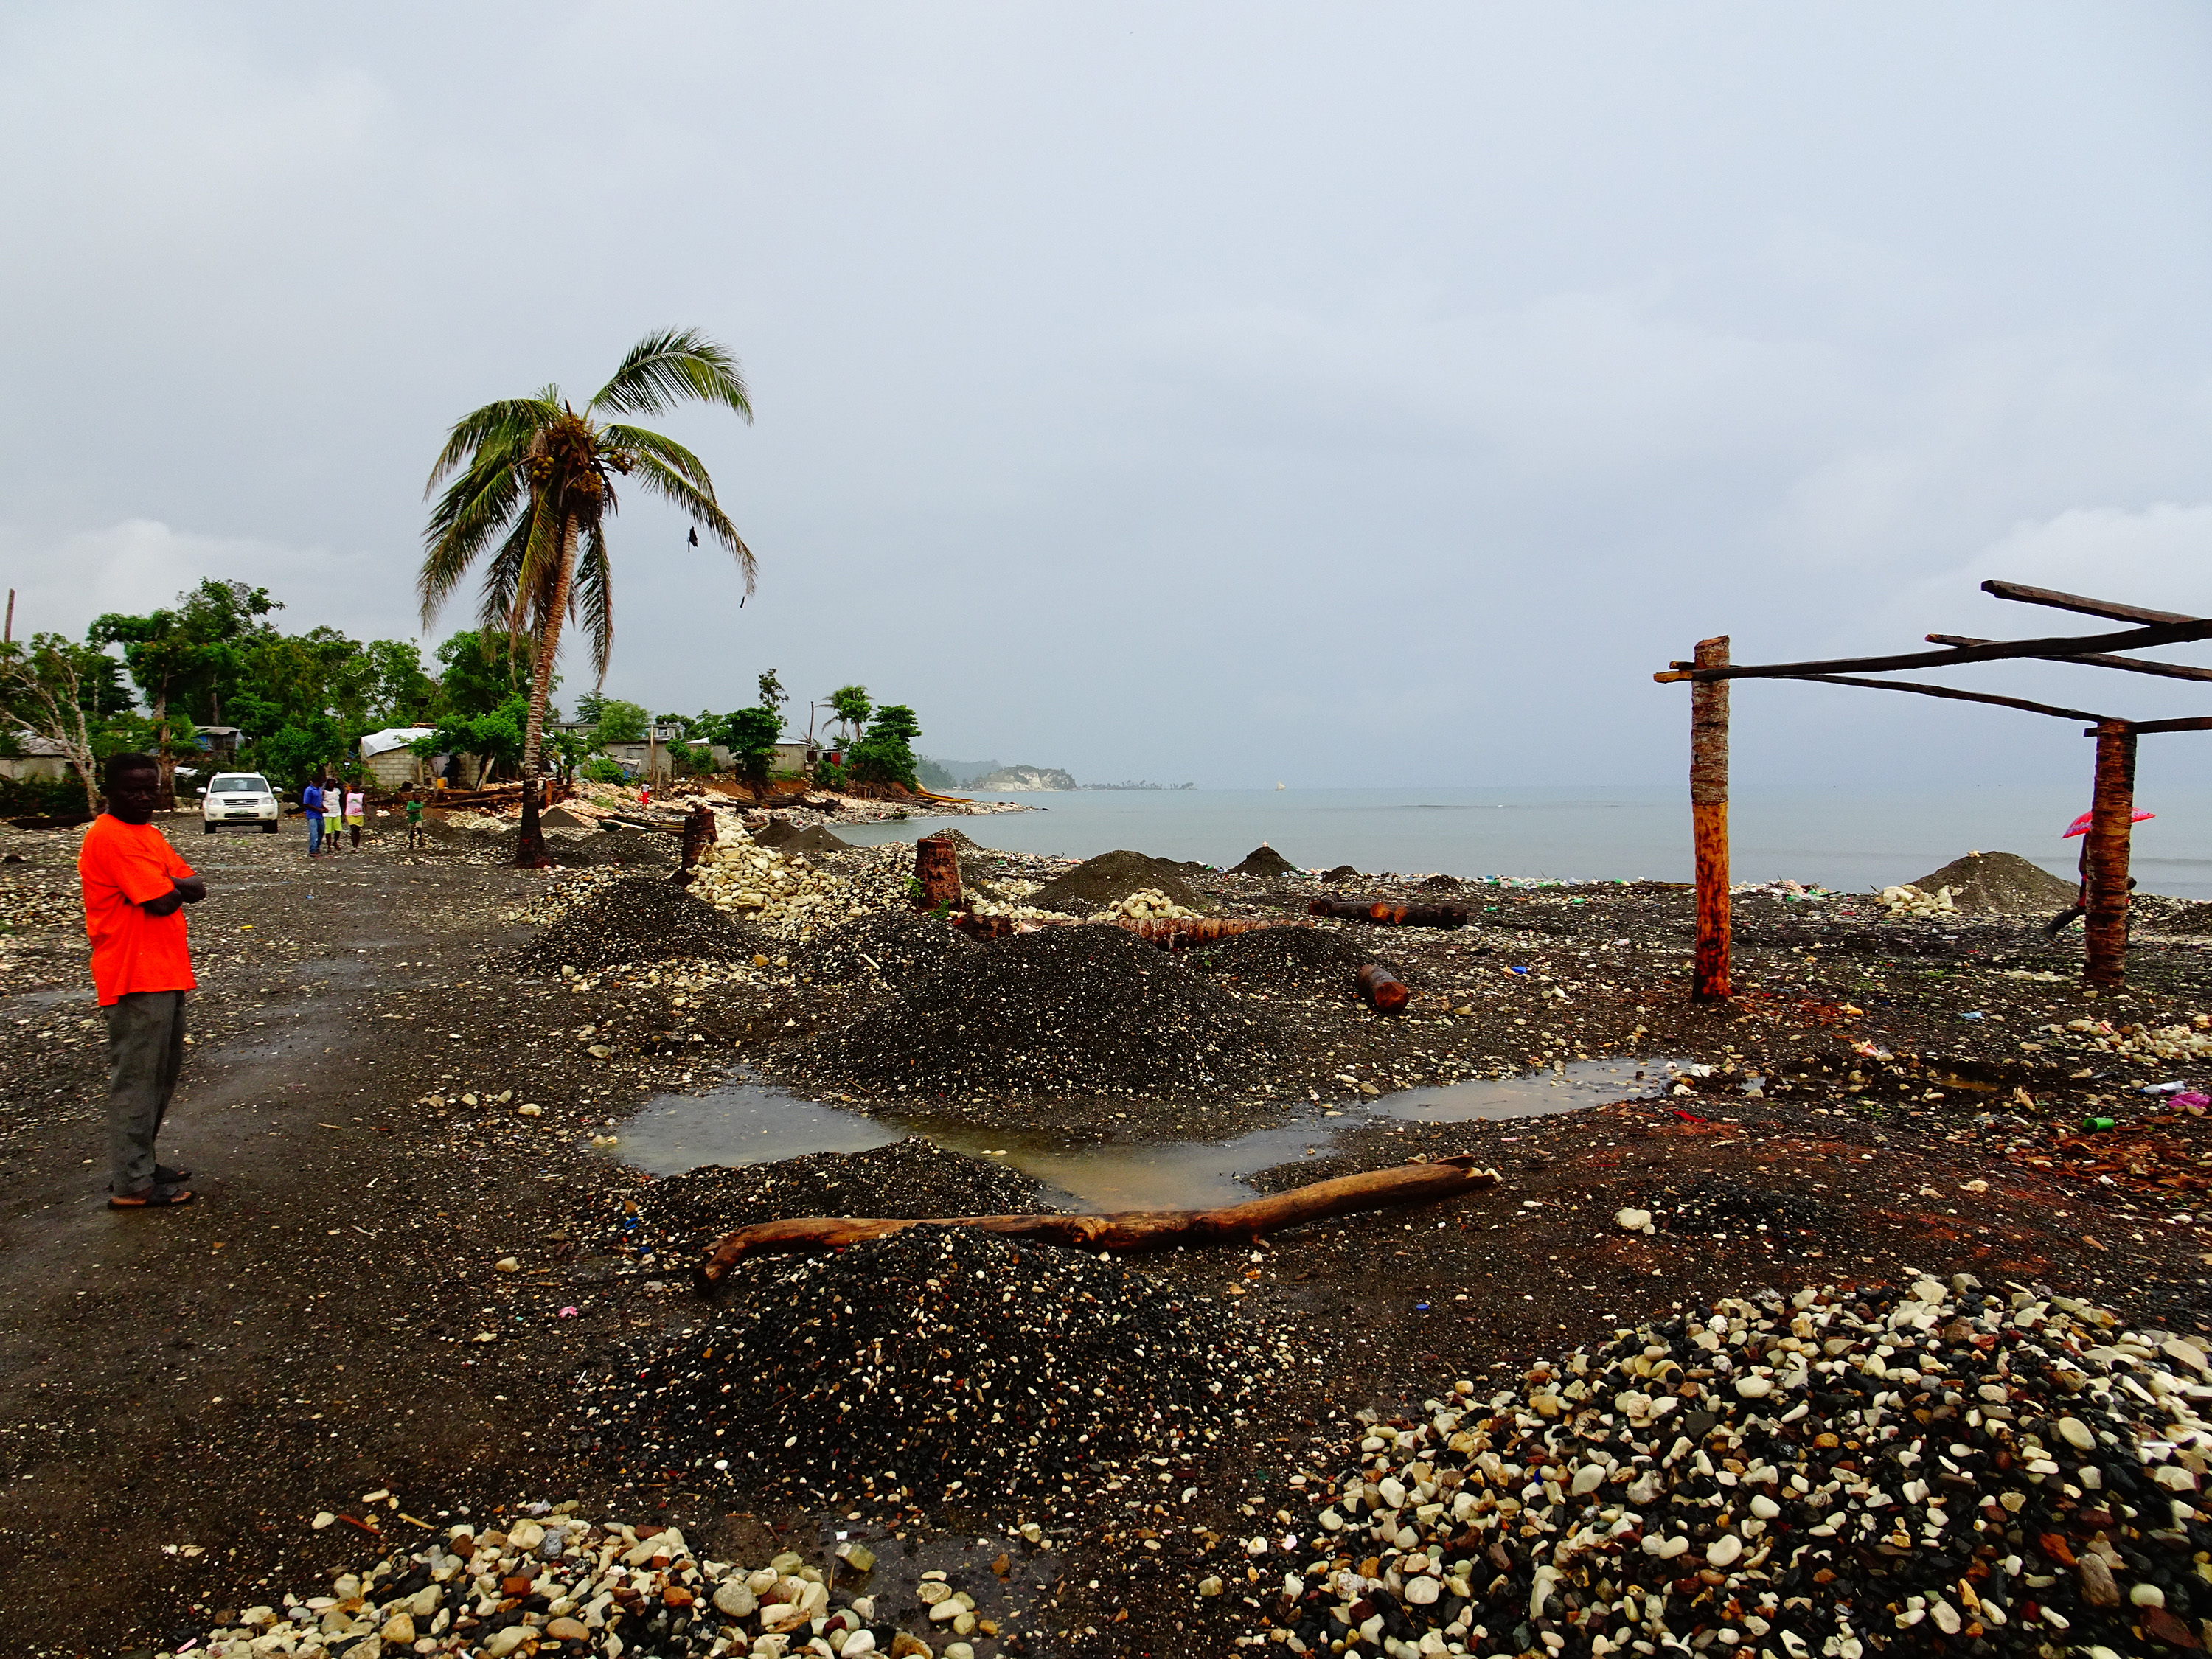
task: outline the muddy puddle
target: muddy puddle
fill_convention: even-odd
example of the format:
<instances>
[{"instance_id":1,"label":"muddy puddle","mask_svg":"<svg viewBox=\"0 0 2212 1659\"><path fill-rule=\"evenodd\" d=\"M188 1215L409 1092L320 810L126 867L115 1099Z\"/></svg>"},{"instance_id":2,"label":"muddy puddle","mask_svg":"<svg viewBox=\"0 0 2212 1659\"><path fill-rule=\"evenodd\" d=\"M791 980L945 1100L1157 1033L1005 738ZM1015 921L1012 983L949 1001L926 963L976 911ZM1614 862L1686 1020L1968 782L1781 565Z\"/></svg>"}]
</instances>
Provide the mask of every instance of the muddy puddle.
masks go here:
<instances>
[{"instance_id":1,"label":"muddy puddle","mask_svg":"<svg viewBox=\"0 0 2212 1659\"><path fill-rule=\"evenodd\" d=\"M1539 1073L1395 1091L1363 1105L1325 1108L1297 1121L1215 1142L1118 1143L1072 1146L1049 1133L940 1125L927 1121L866 1116L806 1099L743 1074L702 1095L663 1096L645 1103L622 1127L613 1156L659 1176L678 1173L700 1165L760 1164L822 1152L857 1152L916 1133L962 1155L1004 1161L1054 1191L1073 1209L1101 1211L1197 1207L1235 1202L1255 1195L1243 1176L1327 1151L1340 1128L1391 1119L1437 1122L1502 1120L1547 1115L1658 1090L1673 1079L1665 1062L1620 1060L1577 1062Z\"/></svg>"}]
</instances>

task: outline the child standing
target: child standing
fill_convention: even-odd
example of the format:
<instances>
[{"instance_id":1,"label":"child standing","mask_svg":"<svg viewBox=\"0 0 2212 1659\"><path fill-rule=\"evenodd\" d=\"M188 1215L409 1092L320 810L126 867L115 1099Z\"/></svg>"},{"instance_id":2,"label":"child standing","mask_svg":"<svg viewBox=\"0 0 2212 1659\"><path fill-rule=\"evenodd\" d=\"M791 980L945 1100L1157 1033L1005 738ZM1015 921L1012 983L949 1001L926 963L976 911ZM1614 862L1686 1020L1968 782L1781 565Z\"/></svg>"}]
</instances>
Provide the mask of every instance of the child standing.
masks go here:
<instances>
[{"instance_id":1,"label":"child standing","mask_svg":"<svg viewBox=\"0 0 2212 1659\"><path fill-rule=\"evenodd\" d=\"M357 781L346 786L344 796L345 818L353 847L357 849L361 847L362 831L365 822L365 797Z\"/></svg>"},{"instance_id":2,"label":"child standing","mask_svg":"<svg viewBox=\"0 0 2212 1659\"><path fill-rule=\"evenodd\" d=\"M419 789L410 788L404 802L408 831L407 846L412 849L424 845L424 832L422 827L423 804Z\"/></svg>"}]
</instances>

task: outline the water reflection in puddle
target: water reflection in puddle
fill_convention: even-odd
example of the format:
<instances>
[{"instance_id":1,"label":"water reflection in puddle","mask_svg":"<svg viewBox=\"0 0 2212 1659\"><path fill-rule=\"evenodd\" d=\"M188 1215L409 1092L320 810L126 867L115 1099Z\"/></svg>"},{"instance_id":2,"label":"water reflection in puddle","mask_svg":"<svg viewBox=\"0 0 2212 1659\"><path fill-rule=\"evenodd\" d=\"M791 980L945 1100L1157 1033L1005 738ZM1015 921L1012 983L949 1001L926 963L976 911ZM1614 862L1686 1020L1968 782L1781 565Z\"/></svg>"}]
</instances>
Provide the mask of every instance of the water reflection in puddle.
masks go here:
<instances>
[{"instance_id":1,"label":"water reflection in puddle","mask_svg":"<svg viewBox=\"0 0 2212 1659\"><path fill-rule=\"evenodd\" d=\"M1069 1146L1047 1133L868 1117L794 1096L756 1079L740 1078L700 1096L665 1096L645 1104L621 1127L617 1157L659 1176L702 1165L764 1163L822 1152L855 1152L917 1134L960 1155L1001 1160L1043 1184L1076 1208L1099 1211L1200 1207L1237 1201L1255 1194L1240 1176L1327 1150L1340 1128L1387 1119L1452 1122L1537 1116L1596 1103L1657 1086L1642 1079L1668 1075L1664 1062L1579 1061L1559 1071L1398 1091L1366 1104L1254 1132L1224 1141Z\"/></svg>"}]
</instances>

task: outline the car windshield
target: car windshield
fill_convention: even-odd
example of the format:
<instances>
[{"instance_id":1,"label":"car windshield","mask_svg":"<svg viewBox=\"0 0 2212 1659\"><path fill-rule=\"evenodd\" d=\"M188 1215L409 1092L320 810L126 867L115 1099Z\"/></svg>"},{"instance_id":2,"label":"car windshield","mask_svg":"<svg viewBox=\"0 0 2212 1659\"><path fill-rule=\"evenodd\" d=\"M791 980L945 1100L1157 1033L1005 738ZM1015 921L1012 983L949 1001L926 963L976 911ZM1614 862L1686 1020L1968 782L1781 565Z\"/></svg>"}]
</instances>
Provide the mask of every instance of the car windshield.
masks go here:
<instances>
[{"instance_id":1,"label":"car windshield","mask_svg":"<svg viewBox=\"0 0 2212 1659\"><path fill-rule=\"evenodd\" d=\"M211 793L264 793L269 791L265 780L258 775L217 777L210 785Z\"/></svg>"}]
</instances>

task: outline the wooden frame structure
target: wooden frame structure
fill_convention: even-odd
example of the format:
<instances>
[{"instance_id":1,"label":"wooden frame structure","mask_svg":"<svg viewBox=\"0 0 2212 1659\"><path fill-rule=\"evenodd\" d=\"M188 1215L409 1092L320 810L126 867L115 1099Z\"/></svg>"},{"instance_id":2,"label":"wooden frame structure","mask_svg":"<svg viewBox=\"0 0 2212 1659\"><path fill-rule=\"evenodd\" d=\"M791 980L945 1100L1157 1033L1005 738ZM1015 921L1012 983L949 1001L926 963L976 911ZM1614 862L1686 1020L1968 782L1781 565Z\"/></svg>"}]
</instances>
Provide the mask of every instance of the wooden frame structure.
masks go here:
<instances>
[{"instance_id":1,"label":"wooden frame structure","mask_svg":"<svg viewBox=\"0 0 2212 1659\"><path fill-rule=\"evenodd\" d=\"M2212 730L2212 715L2140 722L2013 697L1863 675L2013 659L2048 660L2185 680L2212 681L2212 669L2136 659L2120 652L2212 638L2212 621L2003 581L1989 580L1980 586L1993 597L2131 623L2119 632L2003 641L1942 634L1924 636L1944 649L1878 657L1753 665L1732 664L1728 635L1701 641L1692 660L1673 662L1655 681L1692 683L1691 794L1696 867L1697 927L1692 995L1701 1000L1723 1000L1732 994L1728 828L1729 681L1741 678L1795 679L1978 702L2089 724L2084 734L2096 738L2092 814L2084 856L2087 945L2084 979L2093 988L2124 985L2135 763L2139 735Z\"/></svg>"}]
</instances>

